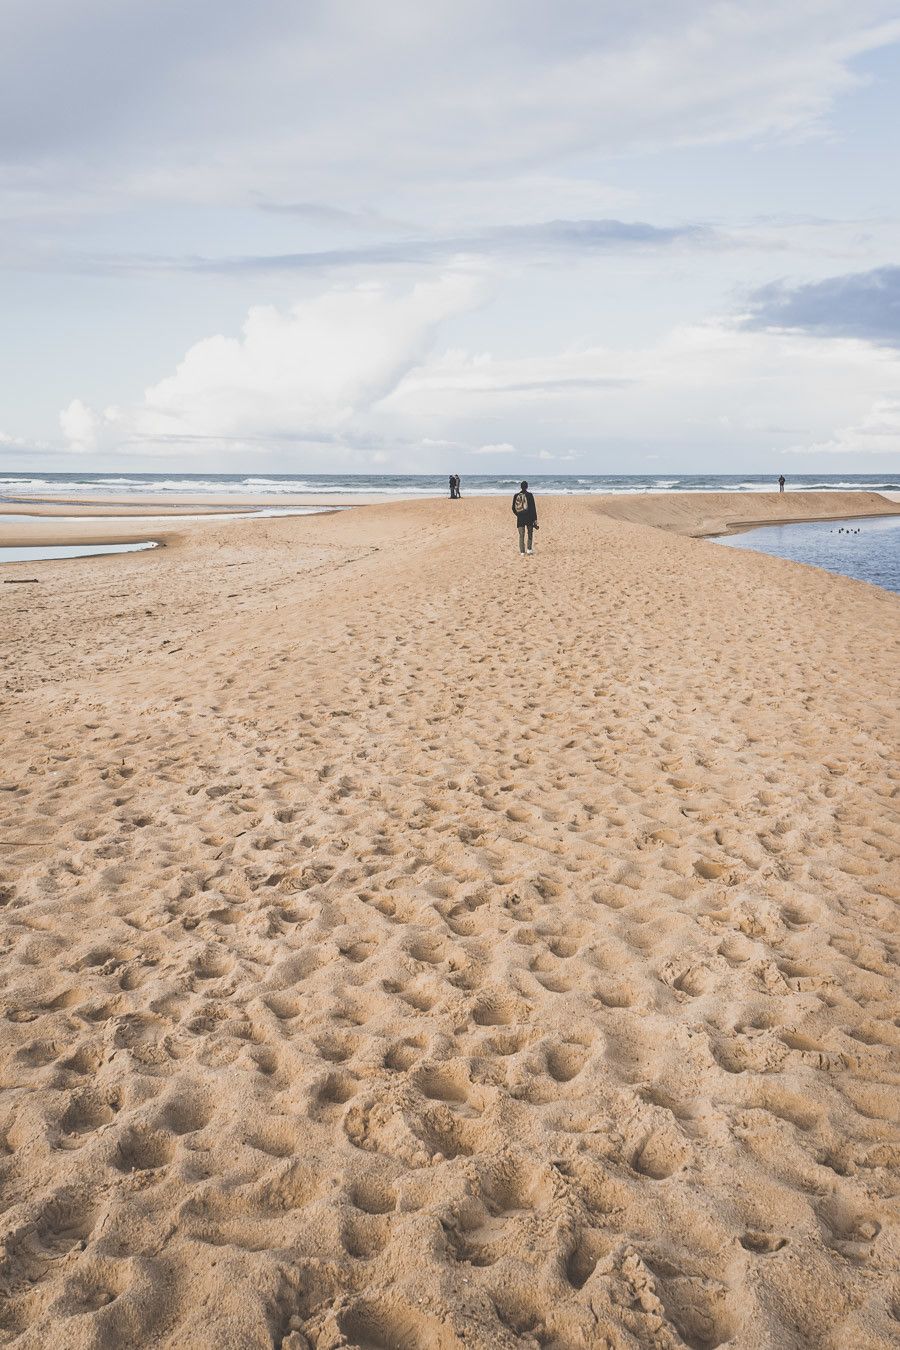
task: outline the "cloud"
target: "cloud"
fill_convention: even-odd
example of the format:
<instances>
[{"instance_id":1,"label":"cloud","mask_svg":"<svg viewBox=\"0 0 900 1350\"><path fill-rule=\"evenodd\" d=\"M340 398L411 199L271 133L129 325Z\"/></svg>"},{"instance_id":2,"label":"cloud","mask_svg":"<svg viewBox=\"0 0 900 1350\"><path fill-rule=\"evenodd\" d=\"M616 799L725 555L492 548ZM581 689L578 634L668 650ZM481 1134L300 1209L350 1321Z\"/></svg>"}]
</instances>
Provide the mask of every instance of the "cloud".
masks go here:
<instances>
[{"instance_id":1,"label":"cloud","mask_svg":"<svg viewBox=\"0 0 900 1350\"><path fill-rule=\"evenodd\" d=\"M74 449L96 445L102 422L121 441L145 443L248 441L329 441L359 428L359 419L395 389L401 378L426 357L441 322L478 304L484 292L480 276L460 270L398 292L378 283L331 289L282 311L274 306L256 306L247 314L240 337L212 336L195 343L183 356L174 373L146 390L142 403L133 409L110 408L102 419L77 398L59 415L63 433Z\"/></svg>"},{"instance_id":2,"label":"cloud","mask_svg":"<svg viewBox=\"0 0 900 1350\"><path fill-rule=\"evenodd\" d=\"M858 424L840 428L828 439L806 445L797 445L786 448L785 454L810 455L820 454L835 455L871 455L900 454L900 399L882 399L875 402L870 410Z\"/></svg>"},{"instance_id":3,"label":"cloud","mask_svg":"<svg viewBox=\"0 0 900 1350\"><path fill-rule=\"evenodd\" d=\"M702 455L726 471L738 455L758 460L797 442L800 427L809 446L829 440L834 427L846 424L861 401L876 402L900 387L900 361L892 351L845 338L826 343L805 333L754 331L725 319L677 325L652 343L623 348L596 345L537 356L514 357L454 349L439 352L408 372L381 406L406 428L428 425L473 443L484 425L496 426L523 453L576 453L613 472L662 449L680 461Z\"/></svg>"},{"instance_id":4,"label":"cloud","mask_svg":"<svg viewBox=\"0 0 900 1350\"><path fill-rule=\"evenodd\" d=\"M514 177L563 158L808 133L821 128L834 101L860 82L851 67L856 58L896 40L900 29L893 0L794 0L741 0L712 6L707 0L646 0L630 8L586 0L559 0L554 6L499 0L487 7L478 0L393 0L388 8L360 0L304 5L278 0L260 6L224 5L218 0L81 0L77 6L62 0L5 0L0 57L0 160L15 187L76 201L86 188L150 201L238 202L254 193L289 202L302 182L308 200L347 205L341 196L350 181L365 199L372 188L481 178L484 198L495 195L497 176Z\"/></svg>"},{"instance_id":5,"label":"cloud","mask_svg":"<svg viewBox=\"0 0 900 1350\"><path fill-rule=\"evenodd\" d=\"M523 455L576 452L599 464L627 453L727 457L738 443L757 452L824 442L898 387L882 358L897 351L896 330L878 307L895 279L883 266L880 299L862 285L825 295L814 277L894 263L896 186L889 176L870 194L865 179L896 100L886 48L900 39L897 0L678 0L616 5L610 0L428 0L309 0L233 6L217 0L6 0L0 8L0 264L12 268L3 336L15 369L34 374L7 382L4 425L37 435L64 438L94 455L189 456L329 468L351 453L404 469L507 443ZM748 321L703 322L752 292ZM482 276L492 277L491 303L477 308ZM795 249L803 263L771 262L780 249ZM752 291L782 271L781 288ZM118 422L102 410L110 400L122 404ZM350 282L377 277L375 290Z\"/></svg>"},{"instance_id":6,"label":"cloud","mask_svg":"<svg viewBox=\"0 0 900 1350\"><path fill-rule=\"evenodd\" d=\"M97 443L97 436L101 423L100 417L79 398L75 398L59 413L59 425L70 449L76 451L93 450Z\"/></svg>"},{"instance_id":7,"label":"cloud","mask_svg":"<svg viewBox=\"0 0 900 1350\"><path fill-rule=\"evenodd\" d=\"M723 469L789 449L810 453L897 448L893 435L900 362L895 350L843 337L824 344L817 336L791 330L754 330L724 319L677 325L654 341L620 348L596 344L518 357L439 344L444 327L478 307L488 294L482 274L453 271L405 288L376 284L332 286L289 307L257 306L250 310L237 336L216 334L192 345L170 375L147 389L140 403L96 413L76 398L60 420L72 448L95 442L102 453L173 454L192 462L289 468L291 452L302 453L302 467L311 472L380 466L389 471L442 471L460 453L489 464L492 456L589 461L594 468L621 473L663 448L668 459L700 456ZM859 425L859 406L877 406L878 415Z\"/></svg>"},{"instance_id":8,"label":"cloud","mask_svg":"<svg viewBox=\"0 0 900 1350\"><path fill-rule=\"evenodd\" d=\"M421 265L446 267L461 259L554 259L631 251L669 250L679 246L713 248L735 246L727 235L701 223L658 227L645 222L610 220L558 220L522 225L493 226L456 235L387 240L358 246L282 254L265 253L230 257L101 255L67 258L42 256L37 269L68 270L115 275L173 273L229 276L320 272L334 269Z\"/></svg>"},{"instance_id":9,"label":"cloud","mask_svg":"<svg viewBox=\"0 0 900 1350\"><path fill-rule=\"evenodd\" d=\"M410 226L388 219L373 211L357 210L348 210L324 203L306 202L275 202L259 201L256 208L265 213L292 217L306 224L331 230L336 229L354 232L369 231L374 229L382 231L396 231L399 227L409 231Z\"/></svg>"},{"instance_id":10,"label":"cloud","mask_svg":"<svg viewBox=\"0 0 900 1350\"><path fill-rule=\"evenodd\" d=\"M27 457L37 456L41 458L50 455L58 455L58 448L46 441L19 436L0 430L0 455L21 458L23 454Z\"/></svg>"},{"instance_id":11,"label":"cloud","mask_svg":"<svg viewBox=\"0 0 900 1350\"><path fill-rule=\"evenodd\" d=\"M489 353L474 353L452 348L407 374L390 397L391 402L417 405L432 402L444 407L454 400L526 403L589 401L608 391L624 389L640 381L644 375L634 354L610 348L592 346L530 357L507 358Z\"/></svg>"},{"instance_id":12,"label":"cloud","mask_svg":"<svg viewBox=\"0 0 900 1350\"><path fill-rule=\"evenodd\" d=\"M900 266L885 266L865 272L842 275L811 283L790 285L784 282L777 282L756 290L751 297L750 314L746 321L748 327L798 330L828 338L856 338L885 345L900 346Z\"/></svg>"}]
</instances>

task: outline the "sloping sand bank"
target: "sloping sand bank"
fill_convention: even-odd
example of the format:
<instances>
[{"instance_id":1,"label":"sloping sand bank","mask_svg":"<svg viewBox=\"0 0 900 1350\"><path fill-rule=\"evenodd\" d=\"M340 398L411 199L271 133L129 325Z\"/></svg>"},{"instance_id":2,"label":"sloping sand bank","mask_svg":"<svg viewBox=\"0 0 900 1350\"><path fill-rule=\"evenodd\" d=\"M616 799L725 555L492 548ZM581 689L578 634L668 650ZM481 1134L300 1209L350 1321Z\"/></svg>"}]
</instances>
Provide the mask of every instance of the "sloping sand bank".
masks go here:
<instances>
[{"instance_id":1,"label":"sloping sand bank","mask_svg":"<svg viewBox=\"0 0 900 1350\"><path fill-rule=\"evenodd\" d=\"M826 520L900 513L900 507L878 492L820 491L782 494L714 493L674 493L651 496L610 496L597 499L604 513L616 519L650 525L696 537L723 534L755 525L796 523L801 521Z\"/></svg>"},{"instance_id":2,"label":"sloping sand bank","mask_svg":"<svg viewBox=\"0 0 900 1350\"><path fill-rule=\"evenodd\" d=\"M186 527L153 553L42 565L38 585L0 587L5 708L0 736L0 1241L0 1338L22 1350L168 1347L459 1350L463 1347L738 1347L743 1350L896 1346L900 1329L896 975L898 598L812 569L683 537L732 508L640 501L628 520L606 500L546 499L534 558L520 559L506 500L398 503L337 515ZM782 504L753 496L755 518Z\"/></svg>"}]
</instances>

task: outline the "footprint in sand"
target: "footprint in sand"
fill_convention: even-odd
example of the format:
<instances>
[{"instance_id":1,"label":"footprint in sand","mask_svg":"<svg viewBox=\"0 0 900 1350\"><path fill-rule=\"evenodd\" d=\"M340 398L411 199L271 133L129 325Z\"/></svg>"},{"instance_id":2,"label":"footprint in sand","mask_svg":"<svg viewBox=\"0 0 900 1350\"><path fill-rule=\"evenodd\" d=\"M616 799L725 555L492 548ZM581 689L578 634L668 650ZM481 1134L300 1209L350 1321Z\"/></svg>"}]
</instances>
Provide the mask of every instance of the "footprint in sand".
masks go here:
<instances>
[{"instance_id":1,"label":"footprint in sand","mask_svg":"<svg viewBox=\"0 0 900 1350\"><path fill-rule=\"evenodd\" d=\"M85 1141L85 1136L92 1134L103 1126L109 1124L115 1119L121 1104L119 1095L115 1092L106 1094L90 1089L78 1094L72 1099L60 1119L61 1134L56 1141L56 1147L64 1149L80 1148Z\"/></svg>"},{"instance_id":2,"label":"footprint in sand","mask_svg":"<svg viewBox=\"0 0 900 1350\"><path fill-rule=\"evenodd\" d=\"M131 1126L119 1139L112 1156L112 1165L118 1170L125 1173L140 1171L154 1171L160 1169L171 1161L174 1151L173 1144L167 1136L146 1126Z\"/></svg>"},{"instance_id":3,"label":"footprint in sand","mask_svg":"<svg viewBox=\"0 0 900 1350\"><path fill-rule=\"evenodd\" d=\"M567 1083L574 1079L582 1070L587 1060L587 1052L584 1046L576 1044L563 1044L550 1047L545 1054L545 1063L548 1074L558 1083Z\"/></svg>"},{"instance_id":4,"label":"footprint in sand","mask_svg":"<svg viewBox=\"0 0 900 1350\"><path fill-rule=\"evenodd\" d=\"M650 1133L634 1154L632 1158L632 1165L635 1171L652 1180L665 1180L681 1169L688 1160L690 1153L689 1145L675 1130L661 1127Z\"/></svg>"},{"instance_id":5,"label":"footprint in sand","mask_svg":"<svg viewBox=\"0 0 900 1350\"><path fill-rule=\"evenodd\" d=\"M577 1290L582 1289L593 1273L599 1260L609 1252L611 1245L609 1238L597 1229L580 1229L565 1261L565 1274L570 1285Z\"/></svg>"}]
</instances>

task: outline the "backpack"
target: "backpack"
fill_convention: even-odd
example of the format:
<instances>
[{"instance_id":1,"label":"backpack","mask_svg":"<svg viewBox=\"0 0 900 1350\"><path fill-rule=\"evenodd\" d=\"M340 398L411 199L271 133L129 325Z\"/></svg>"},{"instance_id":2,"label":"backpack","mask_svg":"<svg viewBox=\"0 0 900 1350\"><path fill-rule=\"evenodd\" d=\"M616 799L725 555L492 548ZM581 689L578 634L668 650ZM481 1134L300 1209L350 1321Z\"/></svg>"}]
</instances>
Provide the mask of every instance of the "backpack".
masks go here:
<instances>
[{"instance_id":1,"label":"backpack","mask_svg":"<svg viewBox=\"0 0 900 1350\"><path fill-rule=\"evenodd\" d=\"M528 500L527 495L524 491L520 491L514 496L513 508L517 515L528 510Z\"/></svg>"}]
</instances>

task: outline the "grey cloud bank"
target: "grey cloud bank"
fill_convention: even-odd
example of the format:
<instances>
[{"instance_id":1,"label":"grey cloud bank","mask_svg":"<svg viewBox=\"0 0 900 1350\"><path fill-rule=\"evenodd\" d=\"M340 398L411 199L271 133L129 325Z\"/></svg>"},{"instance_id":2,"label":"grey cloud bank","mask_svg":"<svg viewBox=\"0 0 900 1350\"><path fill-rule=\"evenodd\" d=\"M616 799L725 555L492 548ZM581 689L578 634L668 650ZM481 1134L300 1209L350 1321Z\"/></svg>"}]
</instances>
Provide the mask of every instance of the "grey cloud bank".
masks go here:
<instances>
[{"instance_id":1,"label":"grey cloud bank","mask_svg":"<svg viewBox=\"0 0 900 1350\"><path fill-rule=\"evenodd\" d=\"M777 282L758 289L751 297L751 314L746 323L756 328L775 327L802 330L825 337L855 338L900 347L900 266L886 266L866 272L833 277L813 283L791 285L784 282Z\"/></svg>"},{"instance_id":2,"label":"grey cloud bank","mask_svg":"<svg viewBox=\"0 0 900 1350\"><path fill-rule=\"evenodd\" d=\"M244 192L280 186L325 182L345 188L348 173L369 192L414 176L417 180L500 173L569 156L691 144L718 144L809 130L822 124L833 100L855 86L848 63L898 36L896 7L885 0L858 0L852 11L835 0L802 0L785 7L768 0L714 7L703 0L645 0L631 10L593 0L500 0L488 7L471 0L393 0L376 7L364 0L299 5L279 0L248 6L167 0L80 0L79 5L5 0L0 69L0 153L5 167L20 170L19 182L54 192L62 168L80 167L83 184L110 183L145 197L223 200Z\"/></svg>"}]
</instances>

